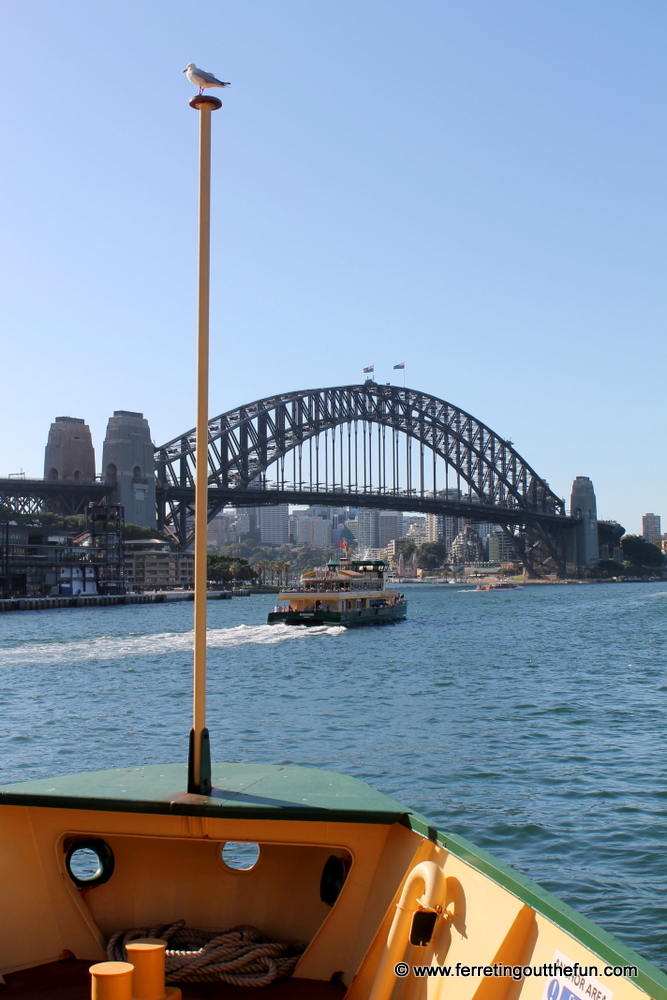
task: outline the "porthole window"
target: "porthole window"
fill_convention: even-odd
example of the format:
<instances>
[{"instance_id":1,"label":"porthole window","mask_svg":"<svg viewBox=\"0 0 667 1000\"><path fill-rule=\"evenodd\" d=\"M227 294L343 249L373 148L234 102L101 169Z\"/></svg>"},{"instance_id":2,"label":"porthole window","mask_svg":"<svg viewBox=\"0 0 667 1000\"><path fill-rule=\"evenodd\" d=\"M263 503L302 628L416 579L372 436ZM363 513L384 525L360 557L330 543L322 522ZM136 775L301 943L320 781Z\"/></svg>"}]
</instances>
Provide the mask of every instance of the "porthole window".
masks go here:
<instances>
[{"instance_id":1,"label":"porthole window","mask_svg":"<svg viewBox=\"0 0 667 1000\"><path fill-rule=\"evenodd\" d=\"M66 854L65 863L68 874L76 886L82 888L90 888L107 882L113 873L115 861L112 849L104 840L98 839L78 840L70 846Z\"/></svg>"},{"instance_id":2,"label":"porthole window","mask_svg":"<svg viewBox=\"0 0 667 1000\"><path fill-rule=\"evenodd\" d=\"M340 857L332 854L327 860L323 869L320 885L320 899L329 906L333 906L341 892L349 871L351 863L350 857Z\"/></svg>"},{"instance_id":3,"label":"porthole window","mask_svg":"<svg viewBox=\"0 0 667 1000\"><path fill-rule=\"evenodd\" d=\"M246 842L233 842L229 841L223 845L221 853L222 859L226 867L236 871L248 871L255 867L260 857L260 849L258 843Z\"/></svg>"}]
</instances>

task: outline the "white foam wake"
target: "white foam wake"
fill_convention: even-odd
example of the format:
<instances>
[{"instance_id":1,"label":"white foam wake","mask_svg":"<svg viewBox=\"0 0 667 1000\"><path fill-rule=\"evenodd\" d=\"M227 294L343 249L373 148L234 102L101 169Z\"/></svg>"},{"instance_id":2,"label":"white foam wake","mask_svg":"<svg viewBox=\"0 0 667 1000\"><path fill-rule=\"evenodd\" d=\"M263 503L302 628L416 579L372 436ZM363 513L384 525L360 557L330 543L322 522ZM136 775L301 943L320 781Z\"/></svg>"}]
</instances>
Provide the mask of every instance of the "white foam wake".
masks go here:
<instances>
[{"instance_id":1,"label":"white foam wake","mask_svg":"<svg viewBox=\"0 0 667 1000\"><path fill-rule=\"evenodd\" d=\"M194 643L192 630L180 633L173 632L123 637L103 636L90 639L82 639L75 642L55 641L48 643L25 643L12 647L6 644L0 652L0 668L7 665L21 663L52 663L100 660L107 662L111 660L121 661L128 658L145 658L152 661L164 655L181 652L188 653ZM343 626L291 626L278 624L253 626L244 625L223 629L207 629L207 648L214 649L249 644L270 645L282 642L316 638L324 636L335 637L347 631Z\"/></svg>"}]
</instances>

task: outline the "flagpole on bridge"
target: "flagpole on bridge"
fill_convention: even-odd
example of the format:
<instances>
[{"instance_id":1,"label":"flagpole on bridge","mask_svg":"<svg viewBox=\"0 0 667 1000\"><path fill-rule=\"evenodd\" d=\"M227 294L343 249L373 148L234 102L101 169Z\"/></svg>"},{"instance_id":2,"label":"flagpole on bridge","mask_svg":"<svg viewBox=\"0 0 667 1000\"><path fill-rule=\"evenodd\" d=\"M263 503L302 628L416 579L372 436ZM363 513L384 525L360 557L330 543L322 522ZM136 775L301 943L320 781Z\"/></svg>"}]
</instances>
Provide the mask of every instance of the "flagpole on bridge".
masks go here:
<instances>
[{"instance_id":1,"label":"flagpole on bridge","mask_svg":"<svg viewBox=\"0 0 667 1000\"><path fill-rule=\"evenodd\" d=\"M208 409L210 266L210 212L211 112L222 107L222 102L215 97L201 94L188 102L200 114L199 171L198 311L197 336L197 372L195 484L195 517L194 652L193 689L193 723L190 735L188 769L188 792L207 795L211 789L211 764L209 734L206 725L206 647L207 615L207 540L208 510Z\"/></svg>"}]
</instances>

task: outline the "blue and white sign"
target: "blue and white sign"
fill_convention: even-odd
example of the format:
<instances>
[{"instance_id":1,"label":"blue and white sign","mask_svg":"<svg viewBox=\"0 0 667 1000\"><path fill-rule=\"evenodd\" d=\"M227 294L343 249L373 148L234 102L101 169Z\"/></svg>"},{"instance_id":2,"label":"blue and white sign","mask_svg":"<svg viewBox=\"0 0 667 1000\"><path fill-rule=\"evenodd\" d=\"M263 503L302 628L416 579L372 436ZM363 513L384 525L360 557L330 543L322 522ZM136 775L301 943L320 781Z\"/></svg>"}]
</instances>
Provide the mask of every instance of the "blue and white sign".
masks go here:
<instances>
[{"instance_id":1,"label":"blue and white sign","mask_svg":"<svg viewBox=\"0 0 667 1000\"><path fill-rule=\"evenodd\" d=\"M554 975L547 978L542 995L542 1000L613 1000L613 992L595 977L599 974L598 967L589 962L579 962L563 954L559 950L555 950L552 964L554 968ZM555 971L556 966L560 971Z\"/></svg>"}]
</instances>

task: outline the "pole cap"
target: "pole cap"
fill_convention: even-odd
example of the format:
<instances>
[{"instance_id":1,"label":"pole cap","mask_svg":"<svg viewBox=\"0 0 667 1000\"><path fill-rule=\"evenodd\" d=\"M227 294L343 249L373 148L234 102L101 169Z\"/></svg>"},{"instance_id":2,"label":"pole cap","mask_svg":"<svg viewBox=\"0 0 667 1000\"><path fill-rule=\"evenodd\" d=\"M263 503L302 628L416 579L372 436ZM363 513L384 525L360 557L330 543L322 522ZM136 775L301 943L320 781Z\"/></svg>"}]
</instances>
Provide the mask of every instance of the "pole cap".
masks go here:
<instances>
[{"instance_id":1,"label":"pole cap","mask_svg":"<svg viewBox=\"0 0 667 1000\"><path fill-rule=\"evenodd\" d=\"M211 111L220 109L223 106L221 100L211 95L201 94L203 95L197 95L190 100L189 104L193 109L198 110L203 107L207 107Z\"/></svg>"},{"instance_id":2,"label":"pole cap","mask_svg":"<svg viewBox=\"0 0 667 1000\"><path fill-rule=\"evenodd\" d=\"M88 972L94 977L105 978L111 978L125 976L133 972L134 967L131 963L123 962L108 961L91 965Z\"/></svg>"}]
</instances>

